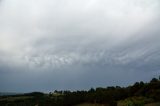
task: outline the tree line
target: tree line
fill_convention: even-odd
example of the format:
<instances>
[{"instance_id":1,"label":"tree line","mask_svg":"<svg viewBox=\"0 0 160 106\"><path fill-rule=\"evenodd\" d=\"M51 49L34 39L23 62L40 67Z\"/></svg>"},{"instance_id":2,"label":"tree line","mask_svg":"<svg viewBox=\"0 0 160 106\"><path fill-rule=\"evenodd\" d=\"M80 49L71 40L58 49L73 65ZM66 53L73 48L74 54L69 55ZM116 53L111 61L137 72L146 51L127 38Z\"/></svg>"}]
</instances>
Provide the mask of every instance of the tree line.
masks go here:
<instances>
[{"instance_id":1,"label":"tree line","mask_svg":"<svg viewBox=\"0 0 160 106\"><path fill-rule=\"evenodd\" d=\"M35 106L36 104L39 106L72 106L83 103L93 103L104 104L107 106L117 106L117 102L121 100L124 100L128 98L137 97L143 97L148 98L144 101L142 102L146 103L155 102L160 102L160 78L153 78L150 82L146 83L142 82L137 82L131 86L126 87L114 86L104 88L100 87L96 88L91 88L91 89L87 91L83 90L79 91L70 91L68 90L64 91L60 91L56 90L53 92L48 93L50 94L46 94L39 92L34 92L25 94L10 96L11 97L26 97L30 97L32 98L21 99L10 101L3 99L9 97L7 96L0 97L0 105L3 106ZM133 106L142 106L140 105L136 105L136 104Z\"/></svg>"}]
</instances>

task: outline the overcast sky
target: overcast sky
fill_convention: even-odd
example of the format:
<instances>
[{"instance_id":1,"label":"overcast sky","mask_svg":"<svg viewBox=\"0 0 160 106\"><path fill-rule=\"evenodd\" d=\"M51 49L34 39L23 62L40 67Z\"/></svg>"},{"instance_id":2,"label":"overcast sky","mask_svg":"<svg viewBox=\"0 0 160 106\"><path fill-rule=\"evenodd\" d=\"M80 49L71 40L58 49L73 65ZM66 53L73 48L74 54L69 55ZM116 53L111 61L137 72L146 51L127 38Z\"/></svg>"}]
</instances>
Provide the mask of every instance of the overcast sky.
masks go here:
<instances>
[{"instance_id":1,"label":"overcast sky","mask_svg":"<svg viewBox=\"0 0 160 106\"><path fill-rule=\"evenodd\" d=\"M160 75L160 1L158 0L0 0L0 91L11 92L50 91L57 89L60 90L67 90L88 89L92 87L103 87L116 85L125 86L132 84L136 81L148 81L153 77Z\"/></svg>"}]
</instances>

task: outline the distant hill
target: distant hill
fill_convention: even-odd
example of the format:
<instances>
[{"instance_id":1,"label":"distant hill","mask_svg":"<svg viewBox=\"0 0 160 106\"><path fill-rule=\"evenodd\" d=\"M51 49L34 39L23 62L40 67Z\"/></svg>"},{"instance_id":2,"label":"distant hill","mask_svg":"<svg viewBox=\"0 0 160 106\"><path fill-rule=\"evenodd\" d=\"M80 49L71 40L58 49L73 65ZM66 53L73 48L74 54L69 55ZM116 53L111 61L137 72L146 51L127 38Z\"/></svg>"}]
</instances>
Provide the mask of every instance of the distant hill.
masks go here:
<instances>
[{"instance_id":1,"label":"distant hill","mask_svg":"<svg viewBox=\"0 0 160 106\"><path fill-rule=\"evenodd\" d=\"M0 96L5 96L18 95L23 93L21 93L9 92L0 92Z\"/></svg>"}]
</instances>

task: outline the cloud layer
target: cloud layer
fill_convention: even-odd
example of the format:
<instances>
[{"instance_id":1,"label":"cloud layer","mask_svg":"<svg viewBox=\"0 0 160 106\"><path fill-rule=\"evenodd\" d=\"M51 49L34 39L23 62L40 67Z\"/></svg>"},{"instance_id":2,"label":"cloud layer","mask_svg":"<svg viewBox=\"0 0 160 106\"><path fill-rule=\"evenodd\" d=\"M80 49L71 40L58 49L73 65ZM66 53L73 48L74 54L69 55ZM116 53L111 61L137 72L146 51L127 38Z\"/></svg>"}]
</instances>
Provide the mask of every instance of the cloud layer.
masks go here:
<instances>
[{"instance_id":1,"label":"cloud layer","mask_svg":"<svg viewBox=\"0 0 160 106\"><path fill-rule=\"evenodd\" d=\"M67 1L63 0L26 0L28 1L20 0L1 0L0 3L0 73L1 85L0 90L13 91L21 91L40 90L45 91L53 89L85 89L98 86L119 85L126 85L138 80L146 80L160 73L159 67L160 59L160 44L159 42L160 38L159 23L160 19L159 8L160 4L159 0L111 0L75 0L71 0ZM13 87L10 87L12 84L17 86ZM29 89L25 87L30 86Z\"/></svg>"}]
</instances>

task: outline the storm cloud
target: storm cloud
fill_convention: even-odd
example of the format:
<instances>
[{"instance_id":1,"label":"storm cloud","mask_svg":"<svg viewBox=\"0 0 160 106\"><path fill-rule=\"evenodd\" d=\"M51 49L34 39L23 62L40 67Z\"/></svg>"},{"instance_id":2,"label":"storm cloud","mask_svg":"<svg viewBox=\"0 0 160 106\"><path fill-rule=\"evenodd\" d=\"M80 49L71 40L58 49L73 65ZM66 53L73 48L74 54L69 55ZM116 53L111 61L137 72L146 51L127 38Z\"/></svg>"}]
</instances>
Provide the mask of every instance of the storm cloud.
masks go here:
<instances>
[{"instance_id":1,"label":"storm cloud","mask_svg":"<svg viewBox=\"0 0 160 106\"><path fill-rule=\"evenodd\" d=\"M105 0L29 0L1 0L0 3L0 86L0 91L9 91L24 92L37 90L44 91L48 91L56 89L69 89L73 90L80 89L88 89L92 87L117 85L124 86L140 80L146 81L160 73L160 34L160 12L159 14L160 4L159 0Z\"/></svg>"}]
</instances>

